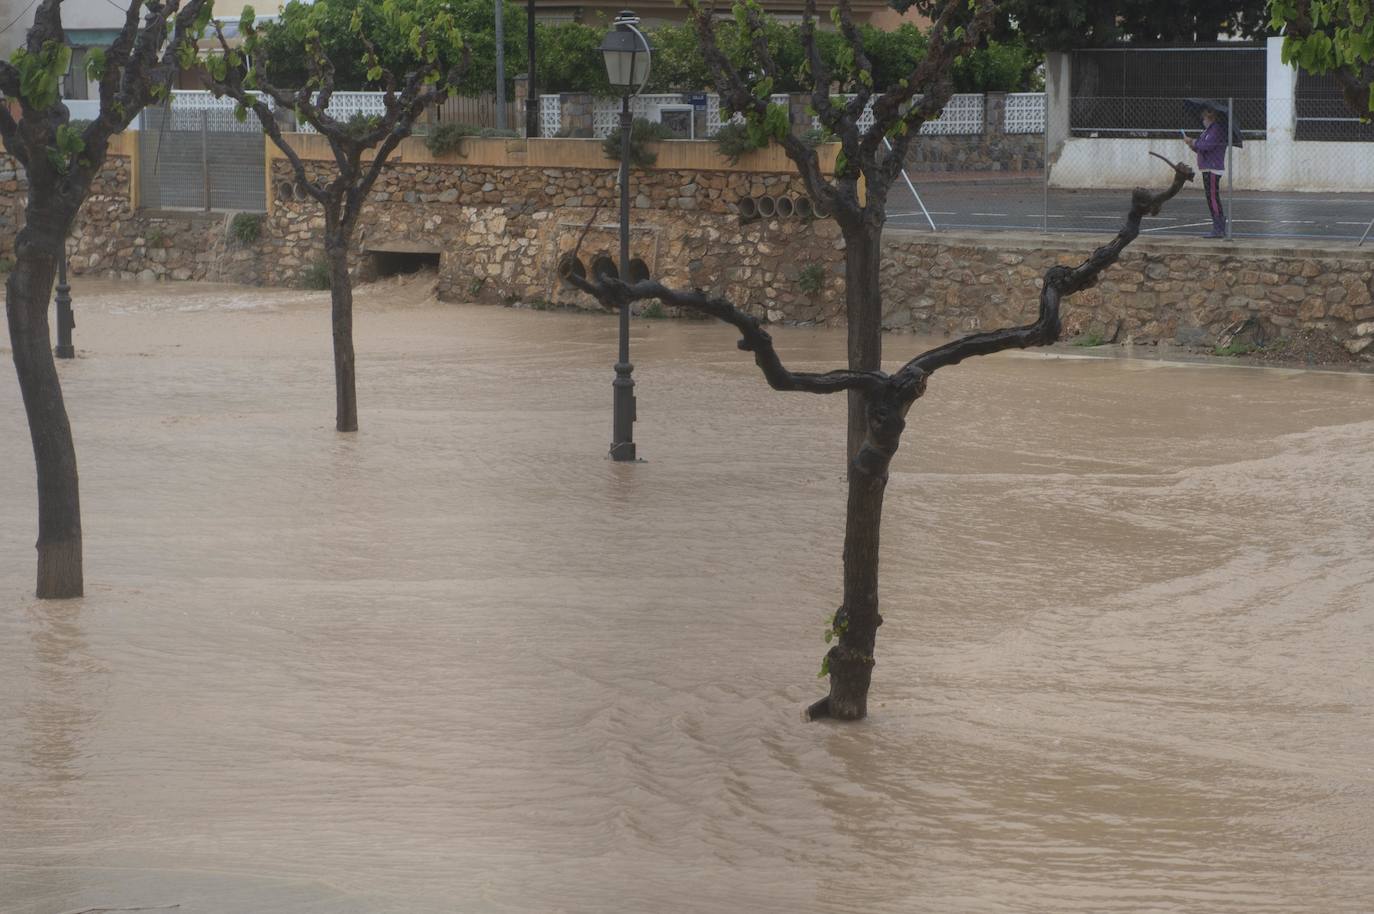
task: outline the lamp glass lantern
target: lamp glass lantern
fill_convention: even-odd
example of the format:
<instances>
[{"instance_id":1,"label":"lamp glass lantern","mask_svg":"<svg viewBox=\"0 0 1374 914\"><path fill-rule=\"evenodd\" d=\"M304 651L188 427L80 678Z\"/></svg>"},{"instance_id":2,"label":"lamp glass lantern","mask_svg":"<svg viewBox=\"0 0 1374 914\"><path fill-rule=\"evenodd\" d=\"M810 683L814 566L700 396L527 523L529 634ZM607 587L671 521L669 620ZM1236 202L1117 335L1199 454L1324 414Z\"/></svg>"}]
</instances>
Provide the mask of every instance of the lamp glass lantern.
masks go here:
<instances>
[{"instance_id":1,"label":"lamp glass lantern","mask_svg":"<svg viewBox=\"0 0 1374 914\"><path fill-rule=\"evenodd\" d=\"M624 95L635 94L648 80L652 50L646 37L635 27L639 21L637 17L627 11L617 16L612 30L608 32L599 48L603 55L610 85Z\"/></svg>"}]
</instances>

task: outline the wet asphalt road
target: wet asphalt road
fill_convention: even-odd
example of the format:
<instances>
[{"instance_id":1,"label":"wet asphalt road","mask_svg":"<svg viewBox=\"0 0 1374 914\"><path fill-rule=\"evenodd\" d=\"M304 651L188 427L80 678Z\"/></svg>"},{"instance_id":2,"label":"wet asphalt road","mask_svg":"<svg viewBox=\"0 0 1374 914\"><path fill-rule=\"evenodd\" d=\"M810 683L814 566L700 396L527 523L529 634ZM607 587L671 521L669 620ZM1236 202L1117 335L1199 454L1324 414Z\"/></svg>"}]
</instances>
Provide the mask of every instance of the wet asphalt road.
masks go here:
<instances>
[{"instance_id":1,"label":"wet asphalt road","mask_svg":"<svg viewBox=\"0 0 1374 914\"><path fill-rule=\"evenodd\" d=\"M1123 221L1129 205L1129 191L1116 189L1094 191L1046 189L1039 175L1025 179L987 178L968 180L929 179L912 173L916 189L937 229L1030 230L1034 231L1113 232ZM1321 193L1235 192L1228 203L1235 237L1284 237L1357 243L1374 217L1374 193L1341 195ZM1186 189L1157 217L1146 217L1143 232L1178 235L1200 235L1210 230L1210 219L1200 187ZM920 230L930 226L916 198L899 178L889 198L889 226L896 228ZM1365 244L1374 244L1374 231Z\"/></svg>"}]
</instances>

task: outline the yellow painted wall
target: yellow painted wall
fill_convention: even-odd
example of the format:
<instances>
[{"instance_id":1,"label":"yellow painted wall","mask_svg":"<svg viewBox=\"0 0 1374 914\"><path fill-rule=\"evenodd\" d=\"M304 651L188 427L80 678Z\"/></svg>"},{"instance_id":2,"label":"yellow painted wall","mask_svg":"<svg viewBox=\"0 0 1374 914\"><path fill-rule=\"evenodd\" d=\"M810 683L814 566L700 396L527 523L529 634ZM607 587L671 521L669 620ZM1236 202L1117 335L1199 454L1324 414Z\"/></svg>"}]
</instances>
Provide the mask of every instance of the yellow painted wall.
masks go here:
<instances>
[{"instance_id":1,"label":"yellow painted wall","mask_svg":"<svg viewBox=\"0 0 1374 914\"><path fill-rule=\"evenodd\" d=\"M436 157L426 148L423 138L404 139L388 161L399 164L427 164L436 163L473 166L608 169L617 166L603 154L601 139L542 139L470 138L464 140L458 152ZM795 167L780 147L772 146L743 156L734 164L718 153L712 141L675 141L651 144L658 156L654 170L688 170L795 174ZM332 161L333 155L326 138L315 134L289 134L288 138L293 149L302 159ZM828 144L818 149L822 171L832 172L838 144ZM285 158L274 144L268 144L269 159Z\"/></svg>"}]
</instances>

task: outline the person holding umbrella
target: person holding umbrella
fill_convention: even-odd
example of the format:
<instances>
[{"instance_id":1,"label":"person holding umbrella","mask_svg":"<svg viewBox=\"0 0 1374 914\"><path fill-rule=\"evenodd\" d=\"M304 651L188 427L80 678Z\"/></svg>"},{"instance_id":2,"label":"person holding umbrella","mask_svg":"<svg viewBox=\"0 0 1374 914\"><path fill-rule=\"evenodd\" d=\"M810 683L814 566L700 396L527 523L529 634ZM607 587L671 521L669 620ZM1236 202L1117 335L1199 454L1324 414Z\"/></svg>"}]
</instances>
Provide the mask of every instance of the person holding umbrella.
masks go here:
<instances>
[{"instance_id":1,"label":"person holding umbrella","mask_svg":"<svg viewBox=\"0 0 1374 914\"><path fill-rule=\"evenodd\" d=\"M1231 140L1230 131L1223 125L1225 120L1218 107L1208 101L1188 99L1188 108L1200 111L1204 129L1201 135L1194 140L1184 135L1184 141L1197 155L1198 169L1203 175L1203 187L1212 221L1212 231L1203 237L1210 238L1226 238L1226 219L1221 200L1220 186L1225 167L1226 153Z\"/></svg>"}]
</instances>

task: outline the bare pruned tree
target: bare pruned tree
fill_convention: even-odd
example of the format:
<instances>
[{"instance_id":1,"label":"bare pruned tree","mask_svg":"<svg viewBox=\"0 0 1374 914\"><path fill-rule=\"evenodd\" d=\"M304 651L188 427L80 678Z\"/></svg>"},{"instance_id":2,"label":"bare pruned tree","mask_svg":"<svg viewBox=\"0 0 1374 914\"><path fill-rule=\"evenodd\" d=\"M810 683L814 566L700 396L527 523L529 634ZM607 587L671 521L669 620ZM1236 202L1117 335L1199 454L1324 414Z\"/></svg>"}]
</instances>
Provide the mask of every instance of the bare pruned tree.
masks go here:
<instances>
[{"instance_id":1,"label":"bare pruned tree","mask_svg":"<svg viewBox=\"0 0 1374 914\"><path fill-rule=\"evenodd\" d=\"M606 275L590 281L574 272L575 251L561 260L559 270L566 281L595 297L604 308L617 309L624 303L650 299L724 320L741 330L739 348L752 353L767 382L776 390L826 394L845 392L859 399L864 411L864 439L849 464L849 496L843 553L843 605L835 612L826 640L834 640L821 669L830 679L829 694L806 709L807 718L861 719L866 716L877 630L883 621L879 611L878 580L881 515L889 466L900 442L909 409L925 392L932 373L975 356L1054 343L1062 332L1060 310L1064 299L1095 284L1101 274L1139 234L1142 217L1155 214L1195 175L1187 165L1171 163L1173 182L1162 192L1135 189L1126 223L1116 236L1076 267L1054 266L1045 273L1036 320L1027 325L971 334L917 355L891 375L878 368L849 368L820 373L791 371L783 364L759 319L743 312L726 299L697 290L673 290L649 279L631 285Z\"/></svg>"},{"instance_id":2,"label":"bare pruned tree","mask_svg":"<svg viewBox=\"0 0 1374 914\"><path fill-rule=\"evenodd\" d=\"M0 94L19 104L17 119L6 104L0 104L0 138L26 171L29 188L23 226L15 241L15 265L6 282L6 309L14 360L30 430L37 469L39 518L37 592L39 598L72 598L83 594L82 536L77 465L71 430L54 361L48 319L48 307L59 258L72 224L106 158L111 137L126 128L148 103L165 96L182 59L195 56L193 36L209 18L209 0L129 0L122 26L108 49L91 53L85 75L99 82L100 115L80 129L72 124L59 87L72 57L63 30L60 0L42 0L24 44L8 62L0 61Z\"/></svg>"},{"instance_id":3,"label":"bare pruned tree","mask_svg":"<svg viewBox=\"0 0 1374 914\"><path fill-rule=\"evenodd\" d=\"M344 433L358 430L353 334L353 299L349 259L355 231L368 195L400 142L411 134L417 118L427 109L444 101L460 80L470 59L450 13L442 7L388 0L384 5L390 23L407 42L416 64L401 78L382 66L373 43L363 34L361 12L355 9L351 25L364 46L369 78L383 87L383 115L338 120L328 111L335 88L335 68L324 52L318 31L311 31L306 48L310 77L302 86L289 90L276 86L266 78L271 63L255 26L253 8L247 6L239 23L240 44L231 47L220 21L213 24L222 54L207 58L206 84L217 95L235 99L240 117L251 111L291 165L298 183L325 211L324 248L329 271L336 392L336 429ZM329 144L334 161L307 164L287 138L266 99L316 130Z\"/></svg>"},{"instance_id":4,"label":"bare pruned tree","mask_svg":"<svg viewBox=\"0 0 1374 914\"><path fill-rule=\"evenodd\" d=\"M813 109L822 126L841 144L832 177L824 175L816 148L791 132L787 109L768 101L780 74L767 43L767 17L757 0L741 0L731 7L752 48L748 67L737 67L721 48L717 37L715 4L685 0L724 108L745 118L754 137L778 143L796 167L811 198L839 224L845 247L845 278L849 368L872 371L880 365L882 305L879 272L888 193L901 171L909 144L926 121L939 116L953 92L952 76L954 61L977 45L995 9L992 0L973 0L970 18L970 0L941 0L935 10L926 54L910 73L891 86L875 86L874 65L865 51L863 32L856 23L850 0L838 0L830 15L845 44L836 72L829 71L817 40L816 0L804 0L800 34ZM866 436L863 398L854 390L849 395L848 455L853 457ZM870 107L872 123L866 130L859 125ZM835 88L854 95L849 99L831 97Z\"/></svg>"}]
</instances>

